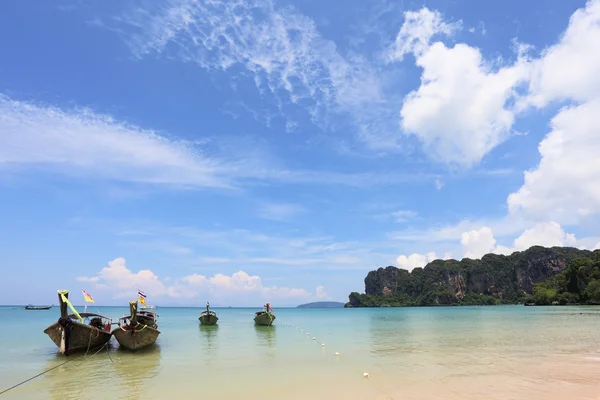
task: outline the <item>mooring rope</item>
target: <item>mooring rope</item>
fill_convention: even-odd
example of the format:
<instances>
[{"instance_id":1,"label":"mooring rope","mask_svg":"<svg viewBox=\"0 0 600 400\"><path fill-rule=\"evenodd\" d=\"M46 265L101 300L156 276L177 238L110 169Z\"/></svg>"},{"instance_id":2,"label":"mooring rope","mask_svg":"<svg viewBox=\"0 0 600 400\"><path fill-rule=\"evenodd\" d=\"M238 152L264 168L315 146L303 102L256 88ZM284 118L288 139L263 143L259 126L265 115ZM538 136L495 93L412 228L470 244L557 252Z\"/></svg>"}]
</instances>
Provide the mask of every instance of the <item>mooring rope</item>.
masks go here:
<instances>
[{"instance_id":1,"label":"mooring rope","mask_svg":"<svg viewBox=\"0 0 600 400\"><path fill-rule=\"evenodd\" d=\"M364 378L369 380L377 389L391 400L396 400L389 392L379 385L376 381L372 379L369 373L365 372L363 374ZM301 333L305 333L309 338L311 337L309 332L304 332L304 330L299 327L292 324L288 324L286 321L282 321L284 325L289 325L294 328ZM320 347L325 349L325 351L329 351L325 343L318 341L316 337L312 337L312 341L320 345ZM352 365L354 369L359 370L358 366L354 363L349 361L348 359L344 358L344 362ZM338 358L340 357L340 352L333 352L334 356Z\"/></svg>"},{"instance_id":2,"label":"mooring rope","mask_svg":"<svg viewBox=\"0 0 600 400\"><path fill-rule=\"evenodd\" d=\"M3 390L0 394L1 395L25 383L45 374L61 366L66 364L71 361L74 361L70 359L60 364L40 373L15 385L7 389Z\"/></svg>"},{"instance_id":3,"label":"mooring rope","mask_svg":"<svg viewBox=\"0 0 600 400\"><path fill-rule=\"evenodd\" d=\"M36 378L41 376L51 371L72 361L75 361L75 359L68 359L62 363L38 374L23 381L15 385L0 392L0 396L1 395ZM87 358L88 352L90 349L91 340L92 336L92 332L90 332L90 340L86 352L83 357L79 361L79 363L84 361ZM100 347L97 352L93 354L89 357L92 357L96 355L106 347L106 349L110 341L107 341L104 345ZM113 362L112 358L111 358L109 353L107 352L109 359Z\"/></svg>"}]
</instances>

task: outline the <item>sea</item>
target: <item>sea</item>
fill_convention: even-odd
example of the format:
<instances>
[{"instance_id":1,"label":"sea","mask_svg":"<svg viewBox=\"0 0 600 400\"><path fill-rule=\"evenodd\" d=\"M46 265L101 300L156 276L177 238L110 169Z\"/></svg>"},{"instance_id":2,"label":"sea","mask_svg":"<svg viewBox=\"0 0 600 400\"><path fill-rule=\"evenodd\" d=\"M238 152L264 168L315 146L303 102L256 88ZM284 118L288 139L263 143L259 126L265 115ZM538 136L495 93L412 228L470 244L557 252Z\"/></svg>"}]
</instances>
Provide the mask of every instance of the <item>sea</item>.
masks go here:
<instances>
[{"instance_id":1,"label":"sea","mask_svg":"<svg viewBox=\"0 0 600 400\"><path fill-rule=\"evenodd\" d=\"M437 399L455 399L600 400L600 307L558 307L491 306L469 307L301 309L275 307L276 319L272 327L255 326L253 316L260 308L214 308L220 318L216 326L201 326L198 318L202 308L157 308L160 335L155 346L134 353L120 348L115 338L101 351L65 357L42 331L59 318L58 306L46 311L27 311L22 307L0 306L0 392L26 381L0 395L0 399L205 399L224 400L245 399L276 400L338 399L342 400ZM92 307L87 310L113 318L114 323L129 310L125 307Z\"/></svg>"}]
</instances>

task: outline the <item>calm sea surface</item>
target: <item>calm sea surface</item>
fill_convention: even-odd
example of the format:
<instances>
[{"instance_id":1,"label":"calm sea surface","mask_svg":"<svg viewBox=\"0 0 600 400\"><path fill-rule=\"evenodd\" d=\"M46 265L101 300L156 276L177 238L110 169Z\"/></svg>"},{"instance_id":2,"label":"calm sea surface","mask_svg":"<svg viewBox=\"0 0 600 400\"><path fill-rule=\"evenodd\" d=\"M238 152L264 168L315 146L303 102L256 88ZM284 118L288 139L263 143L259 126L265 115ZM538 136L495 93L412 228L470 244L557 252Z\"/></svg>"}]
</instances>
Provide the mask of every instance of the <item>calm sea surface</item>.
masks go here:
<instances>
[{"instance_id":1,"label":"calm sea surface","mask_svg":"<svg viewBox=\"0 0 600 400\"><path fill-rule=\"evenodd\" d=\"M539 307L506 306L492 307L345 309L275 309L277 319L273 327L256 327L253 322L254 309L217 309L219 322L217 327L200 326L198 319L201 308L158 308L160 335L156 346L134 354L120 349L114 338L110 346L97 354L65 357L42 331L59 317L58 307L45 311L27 311L22 308L0 307L0 391L70 359L68 363L0 396L7 399L224 399L344 399L481 399L600 400L600 307ZM117 319L129 310L125 307L92 307L87 310Z\"/></svg>"}]
</instances>

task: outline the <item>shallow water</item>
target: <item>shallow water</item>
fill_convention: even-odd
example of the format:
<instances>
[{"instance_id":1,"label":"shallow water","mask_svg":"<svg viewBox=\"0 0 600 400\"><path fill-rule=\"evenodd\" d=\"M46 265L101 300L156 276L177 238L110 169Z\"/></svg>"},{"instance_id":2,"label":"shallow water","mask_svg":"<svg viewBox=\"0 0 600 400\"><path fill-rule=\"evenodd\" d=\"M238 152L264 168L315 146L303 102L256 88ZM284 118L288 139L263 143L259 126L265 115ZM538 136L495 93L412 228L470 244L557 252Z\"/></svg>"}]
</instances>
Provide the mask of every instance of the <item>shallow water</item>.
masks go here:
<instances>
[{"instance_id":1,"label":"shallow water","mask_svg":"<svg viewBox=\"0 0 600 400\"><path fill-rule=\"evenodd\" d=\"M110 347L93 354L64 357L42 330L58 319L58 307L45 311L27 311L22 308L0 307L0 319L3 325L0 336L0 391L52 367L69 362L0 396L7 399L98 399L106 397L136 399L195 398L218 399L357 399L570 399L600 400L600 307L538 307L504 306L497 307L384 308L376 309L275 309L277 319L272 327L255 326L252 319L256 309L214 309L220 318L217 326L200 326L198 319L201 308L158 308L160 338L154 347L135 353L120 349L113 338ZM116 319L129 310L124 307L92 307L87 309ZM369 372L369 379L364 379L363 372Z\"/></svg>"}]
</instances>

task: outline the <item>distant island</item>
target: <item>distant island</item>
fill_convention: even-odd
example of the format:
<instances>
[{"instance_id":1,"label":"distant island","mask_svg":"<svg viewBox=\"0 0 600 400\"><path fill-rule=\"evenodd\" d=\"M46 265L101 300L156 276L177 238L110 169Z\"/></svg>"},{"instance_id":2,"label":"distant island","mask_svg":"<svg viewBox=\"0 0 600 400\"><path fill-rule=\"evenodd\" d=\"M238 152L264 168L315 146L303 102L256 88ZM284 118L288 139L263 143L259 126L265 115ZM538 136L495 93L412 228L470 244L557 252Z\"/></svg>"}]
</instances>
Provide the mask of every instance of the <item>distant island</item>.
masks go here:
<instances>
[{"instance_id":1,"label":"distant island","mask_svg":"<svg viewBox=\"0 0 600 400\"><path fill-rule=\"evenodd\" d=\"M326 301L322 301L324 302L313 302L305 304L299 305L298 304L297 308L343 308L346 304L342 302Z\"/></svg>"},{"instance_id":2,"label":"distant island","mask_svg":"<svg viewBox=\"0 0 600 400\"><path fill-rule=\"evenodd\" d=\"M493 254L485 254L481 259L443 260L434 260L422 268L415 268L411 272L391 266L370 271L365 278L365 293L351 292L345 307L390 307L415 306L482 305L518 304L533 305L556 305L583 304L600 305L600 250L589 251L570 247L550 247L534 246L524 251L516 252L508 256Z\"/></svg>"}]
</instances>

